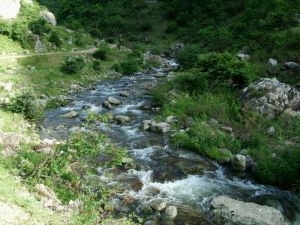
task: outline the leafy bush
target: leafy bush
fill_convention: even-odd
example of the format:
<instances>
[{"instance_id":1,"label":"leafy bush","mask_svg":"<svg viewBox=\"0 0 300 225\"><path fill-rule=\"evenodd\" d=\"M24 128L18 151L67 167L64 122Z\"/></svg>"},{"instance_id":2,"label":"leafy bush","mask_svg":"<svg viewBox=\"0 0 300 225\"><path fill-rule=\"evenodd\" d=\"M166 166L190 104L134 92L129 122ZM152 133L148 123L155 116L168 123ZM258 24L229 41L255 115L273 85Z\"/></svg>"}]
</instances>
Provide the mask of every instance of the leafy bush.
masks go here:
<instances>
[{"instance_id":1,"label":"leafy bush","mask_svg":"<svg viewBox=\"0 0 300 225\"><path fill-rule=\"evenodd\" d=\"M200 46L198 45L187 45L181 50L177 53L176 58L177 62L184 68L192 68L196 66L197 64L198 57L201 52Z\"/></svg>"},{"instance_id":2,"label":"leafy bush","mask_svg":"<svg viewBox=\"0 0 300 225\"><path fill-rule=\"evenodd\" d=\"M94 52L93 57L100 60L107 60L109 52L109 48L105 45L102 45Z\"/></svg>"},{"instance_id":3,"label":"leafy bush","mask_svg":"<svg viewBox=\"0 0 300 225\"><path fill-rule=\"evenodd\" d=\"M286 188L295 187L295 183L300 183L300 177L298 172L300 168L300 153L297 149L291 148L291 149L284 151L280 154L276 156L272 157L271 151L267 151L263 149L258 150L264 153L268 152L269 154L264 155L258 152L256 157L261 157L257 161L257 165L255 173L258 178L265 183L280 186Z\"/></svg>"},{"instance_id":4,"label":"leafy bush","mask_svg":"<svg viewBox=\"0 0 300 225\"><path fill-rule=\"evenodd\" d=\"M93 65L92 66L94 70L99 71L101 70L101 62L99 60L95 60L94 62L93 60Z\"/></svg>"},{"instance_id":5,"label":"leafy bush","mask_svg":"<svg viewBox=\"0 0 300 225\"><path fill-rule=\"evenodd\" d=\"M204 122L198 121L193 123L189 130L185 132L179 132L175 134L173 140L178 146L186 148L197 152L198 153L211 158L220 162L225 162L227 157L231 157L231 152L236 152L240 149L240 145L239 141L232 139L231 135L220 131L216 128L212 127ZM227 148L229 150L223 150Z\"/></svg>"},{"instance_id":6,"label":"leafy bush","mask_svg":"<svg viewBox=\"0 0 300 225\"><path fill-rule=\"evenodd\" d=\"M9 22L5 20L0 19L0 34L10 36L12 32L12 24Z\"/></svg>"},{"instance_id":7,"label":"leafy bush","mask_svg":"<svg viewBox=\"0 0 300 225\"><path fill-rule=\"evenodd\" d=\"M139 71L140 69L139 64L137 60L127 60L113 66L113 67L116 71L125 75L128 75L133 74Z\"/></svg>"},{"instance_id":8,"label":"leafy bush","mask_svg":"<svg viewBox=\"0 0 300 225\"><path fill-rule=\"evenodd\" d=\"M52 30L50 37L49 36L49 41L54 44L58 47L60 47L63 43L59 36L57 32L53 31Z\"/></svg>"},{"instance_id":9,"label":"leafy bush","mask_svg":"<svg viewBox=\"0 0 300 225\"><path fill-rule=\"evenodd\" d=\"M44 114L43 109L38 103L35 94L31 91L26 90L28 91L25 91L19 95L11 99L11 102L9 108L12 112L16 113L20 113L23 114L26 119L33 120L37 120L42 118Z\"/></svg>"},{"instance_id":10,"label":"leafy bush","mask_svg":"<svg viewBox=\"0 0 300 225\"><path fill-rule=\"evenodd\" d=\"M67 57L61 68L62 72L69 74L73 74L78 73L84 68L85 64L84 59L81 57Z\"/></svg>"},{"instance_id":11,"label":"leafy bush","mask_svg":"<svg viewBox=\"0 0 300 225\"><path fill-rule=\"evenodd\" d=\"M197 68L203 73L207 73L208 77L207 78L209 81L211 86L232 86L240 88L245 86L251 82L254 79L255 75L254 69L249 63L242 61L238 59L233 55L227 52L223 53L209 53L204 55L200 55L197 64Z\"/></svg>"},{"instance_id":12,"label":"leafy bush","mask_svg":"<svg viewBox=\"0 0 300 225\"><path fill-rule=\"evenodd\" d=\"M29 23L29 28L33 33L38 35L47 34L51 32L52 31L52 27L51 26L45 19L41 18L38 19L33 21Z\"/></svg>"}]
</instances>

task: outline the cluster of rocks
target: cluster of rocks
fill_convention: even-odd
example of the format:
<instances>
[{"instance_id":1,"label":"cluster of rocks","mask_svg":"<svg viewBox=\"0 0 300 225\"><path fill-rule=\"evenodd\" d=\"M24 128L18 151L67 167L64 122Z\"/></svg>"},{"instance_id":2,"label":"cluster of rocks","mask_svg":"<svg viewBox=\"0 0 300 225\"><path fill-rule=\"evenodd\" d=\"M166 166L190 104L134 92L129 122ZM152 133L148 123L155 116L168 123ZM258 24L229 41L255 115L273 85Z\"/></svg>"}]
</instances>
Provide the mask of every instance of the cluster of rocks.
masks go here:
<instances>
[{"instance_id":1,"label":"cluster of rocks","mask_svg":"<svg viewBox=\"0 0 300 225\"><path fill-rule=\"evenodd\" d=\"M271 58L270 58L266 66L267 72L272 75L278 75L280 71L284 71L288 72L288 74L298 70L300 69L300 64L296 62L291 61L285 62L281 64L275 59Z\"/></svg>"},{"instance_id":2,"label":"cluster of rocks","mask_svg":"<svg viewBox=\"0 0 300 225\"><path fill-rule=\"evenodd\" d=\"M71 200L68 205L63 205L59 199L57 197L54 191L48 187L43 184L37 184L34 189L35 189L36 193L40 196L41 201L43 202L43 206L44 208L48 208L54 211L60 212L63 211L77 210L82 206L82 202L78 200Z\"/></svg>"},{"instance_id":3,"label":"cluster of rocks","mask_svg":"<svg viewBox=\"0 0 300 225\"><path fill-rule=\"evenodd\" d=\"M224 224L241 225L291 225L285 218L280 211L274 208L266 206L259 205L254 203L247 203L240 201L224 196L220 196L213 199L211 203L212 215L214 223L220 225Z\"/></svg>"},{"instance_id":4,"label":"cluster of rocks","mask_svg":"<svg viewBox=\"0 0 300 225\"><path fill-rule=\"evenodd\" d=\"M45 139L41 140L39 144L35 145L33 149L35 150L33 151L40 153L44 153L48 154L52 153L54 148L57 146L62 144L63 143L62 141L58 141L55 139Z\"/></svg>"},{"instance_id":5,"label":"cluster of rocks","mask_svg":"<svg viewBox=\"0 0 300 225\"><path fill-rule=\"evenodd\" d=\"M165 122L156 122L153 120L146 120L144 121L143 122L142 129L146 131L150 130L154 132L161 133L165 133L170 131L171 129L171 125L169 123Z\"/></svg>"},{"instance_id":6,"label":"cluster of rocks","mask_svg":"<svg viewBox=\"0 0 300 225\"><path fill-rule=\"evenodd\" d=\"M165 201L162 199L158 198L154 198L147 202L142 208L147 211L151 211L150 212L153 210L157 212L160 216L162 220L166 223L170 222L175 220L178 214L178 210L176 206L172 205L170 205ZM149 220L144 224L156 224L156 221L154 220Z\"/></svg>"},{"instance_id":7,"label":"cluster of rocks","mask_svg":"<svg viewBox=\"0 0 300 225\"><path fill-rule=\"evenodd\" d=\"M252 108L257 112L268 117L268 118L272 118L282 112L286 111L290 114L298 114L296 113L300 108L300 92L293 87L287 84L279 82L276 78L270 79L272 78L263 78L253 83L249 86L243 90L243 99L246 106Z\"/></svg>"},{"instance_id":8,"label":"cluster of rocks","mask_svg":"<svg viewBox=\"0 0 300 225\"><path fill-rule=\"evenodd\" d=\"M175 57L180 50L183 49L184 45L183 43L177 43L173 45L167 50L163 53L162 57L175 58Z\"/></svg>"},{"instance_id":9,"label":"cluster of rocks","mask_svg":"<svg viewBox=\"0 0 300 225\"><path fill-rule=\"evenodd\" d=\"M106 101L104 101L102 105L103 105L103 107L110 109L111 109L115 106L117 106L121 104L121 101L113 97L108 97Z\"/></svg>"},{"instance_id":10,"label":"cluster of rocks","mask_svg":"<svg viewBox=\"0 0 300 225\"><path fill-rule=\"evenodd\" d=\"M160 66L164 67L169 66L169 60L158 55L154 55L149 52L146 52L143 56L143 64L147 65L147 64L151 63L150 64L154 63L152 64L158 64Z\"/></svg>"},{"instance_id":11,"label":"cluster of rocks","mask_svg":"<svg viewBox=\"0 0 300 225\"><path fill-rule=\"evenodd\" d=\"M95 89L94 85L90 85L86 86L83 85L78 83L79 84L72 84L69 89L68 92L69 94L83 92L88 90L92 90Z\"/></svg>"}]
</instances>

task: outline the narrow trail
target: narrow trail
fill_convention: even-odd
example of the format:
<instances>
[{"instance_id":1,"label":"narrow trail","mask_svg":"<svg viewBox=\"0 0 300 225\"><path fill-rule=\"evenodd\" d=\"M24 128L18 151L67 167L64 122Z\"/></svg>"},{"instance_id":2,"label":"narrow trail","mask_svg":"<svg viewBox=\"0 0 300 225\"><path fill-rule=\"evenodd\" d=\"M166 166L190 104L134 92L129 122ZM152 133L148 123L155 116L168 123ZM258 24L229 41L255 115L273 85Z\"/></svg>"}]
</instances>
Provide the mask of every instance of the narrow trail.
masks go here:
<instances>
[{"instance_id":1,"label":"narrow trail","mask_svg":"<svg viewBox=\"0 0 300 225\"><path fill-rule=\"evenodd\" d=\"M15 59L31 57L36 56L44 56L51 55L68 54L89 54L95 52L97 48L89 48L87 49L75 51L65 51L53 52L39 53L23 55L19 54L20 55L8 55L0 56L0 60Z\"/></svg>"}]
</instances>

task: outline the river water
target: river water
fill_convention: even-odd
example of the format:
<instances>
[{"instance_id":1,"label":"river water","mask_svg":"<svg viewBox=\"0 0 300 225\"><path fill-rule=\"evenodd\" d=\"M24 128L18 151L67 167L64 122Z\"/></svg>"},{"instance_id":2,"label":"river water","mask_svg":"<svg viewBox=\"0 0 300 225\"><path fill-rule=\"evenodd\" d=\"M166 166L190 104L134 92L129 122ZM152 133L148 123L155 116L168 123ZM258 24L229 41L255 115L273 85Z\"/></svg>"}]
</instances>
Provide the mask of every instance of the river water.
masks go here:
<instances>
[{"instance_id":1,"label":"river water","mask_svg":"<svg viewBox=\"0 0 300 225\"><path fill-rule=\"evenodd\" d=\"M192 225L213 224L210 219L210 209L209 205L212 198L219 195L226 195L235 199L267 205L277 208L294 224L300 224L300 220L296 219L299 212L299 203L296 197L291 193L274 187L258 184L250 178L233 173L230 169L186 150L172 148L169 143L169 138L167 134L160 134L140 130L143 120L151 119L157 114L156 110L142 110L143 106L151 105L151 99L146 88L159 82L167 77L169 72L176 65L171 62L169 68L161 68L149 73L138 73L131 76L125 76L117 80L104 81L98 82L95 89L81 93L73 94L73 102L67 106L47 111L45 121L41 124L45 128L42 133L42 137L64 139L73 130L77 130L86 114L86 108L96 113L102 114L110 112L114 115L123 115L131 117L131 121L124 125L98 123L96 128L100 132L104 133L110 137L116 145L127 148L130 155L138 166L134 169L127 170L119 169L112 169L108 171L114 175L109 178L104 176L105 171L98 167L99 182L105 182L109 186L117 185L123 186L112 201L116 209L116 215L127 215L134 212L142 217L147 221L156 220L158 224ZM175 205L178 209L178 215L173 222L162 220L162 214L151 210L145 206L154 199L164 201L169 205ZM111 96L121 100L122 104L110 110L102 107L102 103ZM79 111L79 117L66 119L59 116L71 110ZM121 97L119 93L125 91L130 93L129 97Z\"/></svg>"}]
</instances>

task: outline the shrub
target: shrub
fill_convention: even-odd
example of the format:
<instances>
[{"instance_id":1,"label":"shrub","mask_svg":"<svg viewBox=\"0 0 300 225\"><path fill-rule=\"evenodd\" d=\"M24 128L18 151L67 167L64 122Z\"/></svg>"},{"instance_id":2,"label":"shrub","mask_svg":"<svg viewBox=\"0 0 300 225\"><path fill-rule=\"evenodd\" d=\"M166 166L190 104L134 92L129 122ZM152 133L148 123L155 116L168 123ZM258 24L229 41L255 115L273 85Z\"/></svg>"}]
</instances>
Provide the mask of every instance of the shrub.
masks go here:
<instances>
[{"instance_id":1,"label":"shrub","mask_svg":"<svg viewBox=\"0 0 300 225\"><path fill-rule=\"evenodd\" d=\"M38 19L33 21L29 24L29 28L33 33L38 35L47 34L51 32L52 31L52 27L51 26L45 19L41 18Z\"/></svg>"},{"instance_id":2,"label":"shrub","mask_svg":"<svg viewBox=\"0 0 300 225\"><path fill-rule=\"evenodd\" d=\"M269 152L269 154L264 155L260 154L256 155L258 156L256 171L255 172L257 177L263 182L268 184L280 186L285 188L289 188L293 187L293 184L300 182L300 177L298 172L300 168L300 152L296 149L292 148L283 152L275 157L272 157L271 152L263 149L258 150L264 152Z\"/></svg>"},{"instance_id":3,"label":"shrub","mask_svg":"<svg viewBox=\"0 0 300 225\"><path fill-rule=\"evenodd\" d=\"M113 66L113 67L116 71L125 75L129 75L138 72L140 69L139 64L137 60L127 60Z\"/></svg>"},{"instance_id":4,"label":"shrub","mask_svg":"<svg viewBox=\"0 0 300 225\"><path fill-rule=\"evenodd\" d=\"M84 59L81 57L67 57L61 68L61 71L68 74L74 74L79 72L84 68L85 64Z\"/></svg>"},{"instance_id":5,"label":"shrub","mask_svg":"<svg viewBox=\"0 0 300 225\"><path fill-rule=\"evenodd\" d=\"M101 62L99 60L95 60L94 62L93 60L93 66L92 64L93 69L97 71L101 70Z\"/></svg>"},{"instance_id":6,"label":"shrub","mask_svg":"<svg viewBox=\"0 0 300 225\"><path fill-rule=\"evenodd\" d=\"M224 162L226 158L231 156L231 151L236 152L240 149L240 145L239 141L232 139L231 135L220 131L216 128L210 126L204 122L198 121L193 123L189 130L185 132L179 132L175 134L173 140L178 146L186 148L197 152L198 153L211 158L220 162ZM227 148L229 150L223 150Z\"/></svg>"},{"instance_id":7,"label":"shrub","mask_svg":"<svg viewBox=\"0 0 300 225\"><path fill-rule=\"evenodd\" d=\"M18 41L22 41L20 42L24 41L25 38L24 38L27 32L27 26L23 23L25 22L17 20L13 23L12 27L12 31L11 36L12 39Z\"/></svg>"},{"instance_id":8,"label":"shrub","mask_svg":"<svg viewBox=\"0 0 300 225\"><path fill-rule=\"evenodd\" d=\"M196 66L197 64L198 57L201 52L200 46L196 45L187 45L181 50L177 53L176 58L176 59L180 65L184 68L192 68Z\"/></svg>"},{"instance_id":9,"label":"shrub","mask_svg":"<svg viewBox=\"0 0 300 225\"><path fill-rule=\"evenodd\" d=\"M10 22L0 19L0 34L10 36L12 32L12 24Z\"/></svg>"},{"instance_id":10,"label":"shrub","mask_svg":"<svg viewBox=\"0 0 300 225\"><path fill-rule=\"evenodd\" d=\"M223 53L211 53L200 55L197 64L197 68L199 68L199 71L203 73L207 73L207 78L209 82L211 87L220 86L232 86L240 88L245 86L253 80L255 76L255 72L253 67L249 63L242 61L238 59L233 55L227 52Z\"/></svg>"},{"instance_id":11,"label":"shrub","mask_svg":"<svg viewBox=\"0 0 300 225\"><path fill-rule=\"evenodd\" d=\"M94 52L93 57L100 60L106 60L108 57L109 49L106 45L102 45Z\"/></svg>"},{"instance_id":12,"label":"shrub","mask_svg":"<svg viewBox=\"0 0 300 225\"><path fill-rule=\"evenodd\" d=\"M183 91L188 92L192 94L198 94L208 90L208 79L209 75L210 74L201 72L199 69L190 69L192 70L187 70L183 72L177 74L173 81L176 88Z\"/></svg>"},{"instance_id":13,"label":"shrub","mask_svg":"<svg viewBox=\"0 0 300 225\"><path fill-rule=\"evenodd\" d=\"M63 43L58 34L56 31L52 31L50 37L49 36L49 41L54 44L58 47L60 47Z\"/></svg>"},{"instance_id":14,"label":"shrub","mask_svg":"<svg viewBox=\"0 0 300 225\"><path fill-rule=\"evenodd\" d=\"M43 116L43 108L38 104L37 99L35 95L32 91L25 91L19 95L11 99L11 102L9 108L12 112L16 113L20 113L23 114L26 119L33 120L37 120L42 118Z\"/></svg>"}]
</instances>

